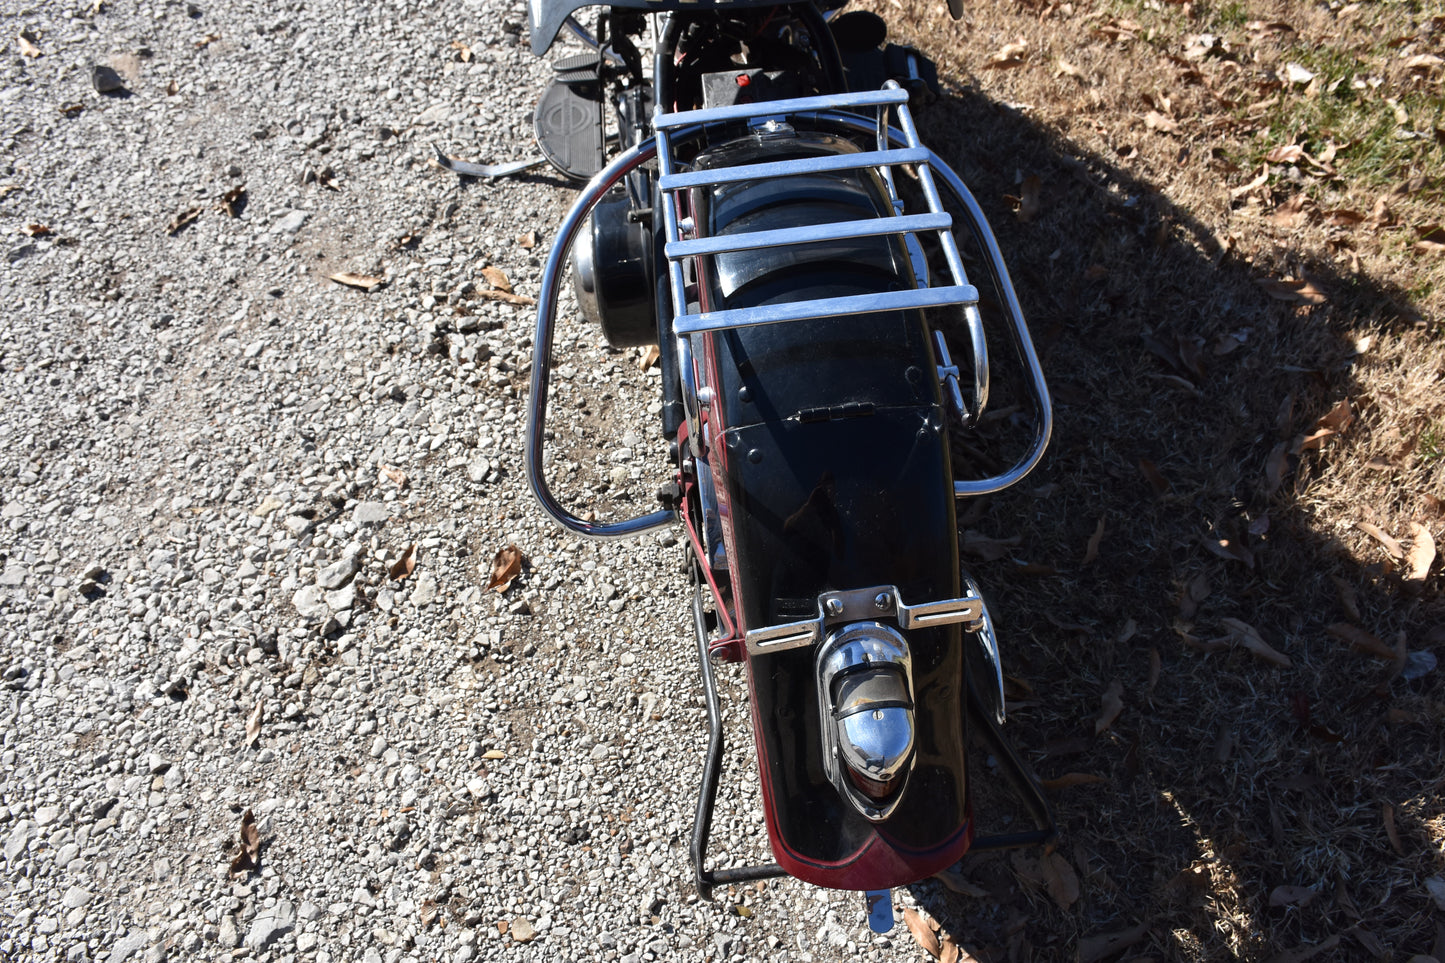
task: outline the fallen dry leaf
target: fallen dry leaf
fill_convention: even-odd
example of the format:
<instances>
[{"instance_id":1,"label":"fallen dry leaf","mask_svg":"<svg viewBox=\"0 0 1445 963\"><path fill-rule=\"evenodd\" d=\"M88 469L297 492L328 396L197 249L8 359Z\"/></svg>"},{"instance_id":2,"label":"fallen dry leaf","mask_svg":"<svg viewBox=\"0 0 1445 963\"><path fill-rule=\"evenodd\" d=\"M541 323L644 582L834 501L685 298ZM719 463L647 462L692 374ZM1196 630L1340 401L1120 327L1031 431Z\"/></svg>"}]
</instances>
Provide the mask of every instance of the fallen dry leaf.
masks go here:
<instances>
[{"instance_id":1,"label":"fallen dry leaf","mask_svg":"<svg viewBox=\"0 0 1445 963\"><path fill-rule=\"evenodd\" d=\"M535 231L530 231L516 237L516 243L525 249L530 249L535 247L537 242L537 236Z\"/></svg>"},{"instance_id":2,"label":"fallen dry leaf","mask_svg":"<svg viewBox=\"0 0 1445 963\"><path fill-rule=\"evenodd\" d=\"M1316 426L1323 429L1327 428L1337 432L1343 432L1352 424L1355 418L1349 399L1345 398L1340 401L1327 413L1316 421Z\"/></svg>"},{"instance_id":3,"label":"fallen dry leaf","mask_svg":"<svg viewBox=\"0 0 1445 963\"><path fill-rule=\"evenodd\" d=\"M941 945L939 939L921 913L912 907L905 907L904 912L904 919L907 927L914 939L931 957L938 958L941 952Z\"/></svg>"},{"instance_id":4,"label":"fallen dry leaf","mask_svg":"<svg viewBox=\"0 0 1445 963\"><path fill-rule=\"evenodd\" d=\"M1079 941L1078 950L1079 963L1099 963L1140 941L1148 932L1147 926L1142 924L1131 929L1105 934L1100 934L1083 938Z\"/></svg>"},{"instance_id":5,"label":"fallen dry leaf","mask_svg":"<svg viewBox=\"0 0 1445 963\"><path fill-rule=\"evenodd\" d=\"M1271 279L1259 279L1257 283L1273 298L1277 300L1309 304L1322 304L1328 300L1327 296L1310 282L1303 279Z\"/></svg>"},{"instance_id":6,"label":"fallen dry leaf","mask_svg":"<svg viewBox=\"0 0 1445 963\"><path fill-rule=\"evenodd\" d=\"M1166 133L1172 133L1176 131L1179 125L1177 121L1170 117L1157 111L1149 111L1144 118L1145 124L1148 129Z\"/></svg>"},{"instance_id":7,"label":"fallen dry leaf","mask_svg":"<svg viewBox=\"0 0 1445 963\"><path fill-rule=\"evenodd\" d=\"M1293 451L1297 453L1307 450L1323 450L1326 441L1339 433L1329 428L1321 428L1306 436L1301 436L1293 447Z\"/></svg>"},{"instance_id":8,"label":"fallen dry leaf","mask_svg":"<svg viewBox=\"0 0 1445 963\"><path fill-rule=\"evenodd\" d=\"M1291 144L1277 146L1267 153L1264 159L1270 163L1280 164L1285 163L1295 163L1306 156L1303 147L1297 144Z\"/></svg>"},{"instance_id":9,"label":"fallen dry leaf","mask_svg":"<svg viewBox=\"0 0 1445 963\"><path fill-rule=\"evenodd\" d=\"M960 963L961 957L961 952L958 946L954 943L950 937L945 937L942 942L941 952L939 958L940 963Z\"/></svg>"},{"instance_id":10,"label":"fallen dry leaf","mask_svg":"<svg viewBox=\"0 0 1445 963\"><path fill-rule=\"evenodd\" d=\"M1269 906L1274 907L1296 905L1303 907L1308 905L1318 894L1314 889L1308 887L1285 885L1274 887L1269 898Z\"/></svg>"},{"instance_id":11,"label":"fallen dry leaf","mask_svg":"<svg viewBox=\"0 0 1445 963\"><path fill-rule=\"evenodd\" d=\"M1307 199L1304 194L1296 194L1277 208L1274 212L1269 215L1268 220L1277 227L1286 228L1297 226L1306 219L1305 206Z\"/></svg>"},{"instance_id":12,"label":"fallen dry leaf","mask_svg":"<svg viewBox=\"0 0 1445 963\"><path fill-rule=\"evenodd\" d=\"M1085 554L1081 566L1088 566L1098 558L1100 544L1105 533L1105 520L1102 516L1098 521L1095 530L1087 542Z\"/></svg>"},{"instance_id":13,"label":"fallen dry leaf","mask_svg":"<svg viewBox=\"0 0 1445 963\"><path fill-rule=\"evenodd\" d=\"M501 593L505 593L514 579L521 573L523 560L522 552L514 544L510 544L497 552L492 562L490 578L487 586L488 590L494 589Z\"/></svg>"},{"instance_id":14,"label":"fallen dry leaf","mask_svg":"<svg viewBox=\"0 0 1445 963\"><path fill-rule=\"evenodd\" d=\"M399 488L406 488L409 483L409 479L406 473L398 469L385 465L381 465L379 471L380 477L390 481Z\"/></svg>"},{"instance_id":15,"label":"fallen dry leaf","mask_svg":"<svg viewBox=\"0 0 1445 963\"><path fill-rule=\"evenodd\" d=\"M21 232L26 235L32 237L43 237L51 235L53 232L49 226L42 224L28 224L21 227Z\"/></svg>"},{"instance_id":16,"label":"fallen dry leaf","mask_svg":"<svg viewBox=\"0 0 1445 963\"><path fill-rule=\"evenodd\" d=\"M1382 803L1382 819L1388 840L1398 855L1405 857L1406 853L1401 842L1396 824L1394 807L1388 803Z\"/></svg>"},{"instance_id":17,"label":"fallen dry leaf","mask_svg":"<svg viewBox=\"0 0 1445 963\"><path fill-rule=\"evenodd\" d=\"M1364 521L1359 521L1354 525L1357 529L1377 540L1394 561L1400 561L1404 556L1403 548L1399 542L1372 523Z\"/></svg>"},{"instance_id":18,"label":"fallen dry leaf","mask_svg":"<svg viewBox=\"0 0 1445 963\"><path fill-rule=\"evenodd\" d=\"M450 48L458 51L458 58L461 62L468 63L472 60L472 50L470 46L461 41L454 41L450 43Z\"/></svg>"},{"instance_id":19,"label":"fallen dry leaf","mask_svg":"<svg viewBox=\"0 0 1445 963\"><path fill-rule=\"evenodd\" d=\"M506 754L503 750L493 749L483 753L482 758L488 760L498 760L506 758Z\"/></svg>"},{"instance_id":20,"label":"fallen dry leaf","mask_svg":"<svg viewBox=\"0 0 1445 963\"><path fill-rule=\"evenodd\" d=\"M962 895L980 899L989 897L991 895L988 891L966 879L958 871L951 869L946 869L935 875L952 892Z\"/></svg>"},{"instance_id":21,"label":"fallen dry leaf","mask_svg":"<svg viewBox=\"0 0 1445 963\"><path fill-rule=\"evenodd\" d=\"M1006 44L991 58L984 65L984 69L1012 69L1022 65L1026 54L1028 45L1026 40L1021 39L1017 42Z\"/></svg>"},{"instance_id":22,"label":"fallen dry leaf","mask_svg":"<svg viewBox=\"0 0 1445 963\"><path fill-rule=\"evenodd\" d=\"M231 217L238 217L244 208L246 201L246 189L243 185L235 187L223 194L220 200L220 210Z\"/></svg>"},{"instance_id":23,"label":"fallen dry leaf","mask_svg":"<svg viewBox=\"0 0 1445 963\"><path fill-rule=\"evenodd\" d=\"M1121 681L1115 680L1108 687L1101 698L1101 713L1095 721L1094 728L1095 736L1105 731L1117 720L1123 709L1122 695L1123 687Z\"/></svg>"},{"instance_id":24,"label":"fallen dry leaf","mask_svg":"<svg viewBox=\"0 0 1445 963\"><path fill-rule=\"evenodd\" d=\"M1041 787L1048 791L1059 791L1077 786L1104 783L1108 782L1105 777L1095 774L1072 772L1055 778L1041 781Z\"/></svg>"},{"instance_id":25,"label":"fallen dry leaf","mask_svg":"<svg viewBox=\"0 0 1445 963\"><path fill-rule=\"evenodd\" d=\"M1271 21L1255 20L1245 23L1245 28L1251 32L1273 32L1292 33L1296 32L1294 27L1284 21Z\"/></svg>"},{"instance_id":26,"label":"fallen dry leaf","mask_svg":"<svg viewBox=\"0 0 1445 963\"><path fill-rule=\"evenodd\" d=\"M415 555L418 543L412 542L404 551L397 561L391 564L388 569L389 577L394 580L404 580L414 571L416 562Z\"/></svg>"},{"instance_id":27,"label":"fallen dry leaf","mask_svg":"<svg viewBox=\"0 0 1445 963\"><path fill-rule=\"evenodd\" d=\"M42 56L42 52L35 42L35 36L27 31L21 31L17 38L20 51L23 56L31 58L37 58Z\"/></svg>"},{"instance_id":28,"label":"fallen dry leaf","mask_svg":"<svg viewBox=\"0 0 1445 963\"><path fill-rule=\"evenodd\" d=\"M1179 600L1179 613L1181 618L1185 620L1192 619L1197 612L1199 604L1203 602L1211 593L1212 587L1206 574L1200 572L1188 581L1181 592Z\"/></svg>"},{"instance_id":29,"label":"fallen dry leaf","mask_svg":"<svg viewBox=\"0 0 1445 963\"><path fill-rule=\"evenodd\" d=\"M84 111L85 107L84 103L71 103L59 107L58 110L61 114L67 117L73 117L77 116Z\"/></svg>"},{"instance_id":30,"label":"fallen dry leaf","mask_svg":"<svg viewBox=\"0 0 1445 963\"><path fill-rule=\"evenodd\" d=\"M1428 73L1435 68L1445 65L1445 60L1436 55L1427 53L1412 56L1406 59L1403 64L1407 71Z\"/></svg>"},{"instance_id":31,"label":"fallen dry leaf","mask_svg":"<svg viewBox=\"0 0 1445 963\"><path fill-rule=\"evenodd\" d=\"M259 833L253 811L248 808L242 815L239 837L239 852L230 864L229 872L233 874L257 870L259 862Z\"/></svg>"},{"instance_id":32,"label":"fallen dry leaf","mask_svg":"<svg viewBox=\"0 0 1445 963\"><path fill-rule=\"evenodd\" d=\"M640 370L646 371L656 364L660 358L660 350L658 345L648 345L641 353L638 364Z\"/></svg>"},{"instance_id":33,"label":"fallen dry leaf","mask_svg":"<svg viewBox=\"0 0 1445 963\"><path fill-rule=\"evenodd\" d=\"M198 49L203 49L207 47L211 44L221 39L219 34L207 34L197 41L194 46Z\"/></svg>"},{"instance_id":34,"label":"fallen dry leaf","mask_svg":"<svg viewBox=\"0 0 1445 963\"><path fill-rule=\"evenodd\" d=\"M1265 470L1266 486L1266 493L1272 496L1282 488L1288 467L1288 446L1283 442L1279 442L1271 451L1266 460Z\"/></svg>"},{"instance_id":35,"label":"fallen dry leaf","mask_svg":"<svg viewBox=\"0 0 1445 963\"><path fill-rule=\"evenodd\" d=\"M1410 525L1412 534L1411 547L1406 558L1406 586L1416 590L1422 589L1436 555L1436 543L1429 529L1420 523L1412 521Z\"/></svg>"},{"instance_id":36,"label":"fallen dry leaf","mask_svg":"<svg viewBox=\"0 0 1445 963\"><path fill-rule=\"evenodd\" d=\"M1071 864L1060 852L1050 852L1041 858L1040 865L1049 893L1062 909L1067 909L1080 898L1080 885L1076 874Z\"/></svg>"},{"instance_id":37,"label":"fallen dry leaf","mask_svg":"<svg viewBox=\"0 0 1445 963\"><path fill-rule=\"evenodd\" d=\"M1055 75L1071 77L1082 82L1085 78L1081 71L1071 63L1059 57L1056 61L1056 66Z\"/></svg>"},{"instance_id":38,"label":"fallen dry leaf","mask_svg":"<svg viewBox=\"0 0 1445 963\"><path fill-rule=\"evenodd\" d=\"M474 296L487 300L500 301L511 304L527 306L536 305L534 298L496 290L482 290L476 292Z\"/></svg>"},{"instance_id":39,"label":"fallen dry leaf","mask_svg":"<svg viewBox=\"0 0 1445 963\"><path fill-rule=\"evenodd\" d=\"M1326 632L1333 637L1345 642L1357 651L1384 660L1393 662L1396 658L1395 651L1375 636L1362 628L1346 623L1335 623L1326 627Z\"/></svg>"},{"instance_id":40,"label":"fallen dry leaf","mask_svg":"<svg viewBox=\"0 0 1445 963\"><path fill-rule=\"evenodd\" d=\"M500 269L494 266L487 266L480 269L480 272L492 289L512 294L513 288L506 274Z\"/></svg>"},{"instance_id":41,"label":"fallen dry leaf","mask_svg":"<svg viewBox=\"0 0 1445 963\"><path fill-rule=\"evenodd\" d=\"M1263 639L1254 627L1240 620L1232 618L1222 618L1221 623L1231 632L1231 636L1253 654L1265 661L1286 668L1292 665L1290 658L1272 647Z\"/></svg>"},{"instance_id":42,"label":"fallen dry leaf","mask_svg":"<svg viewBox=\"0 0 1445 963\"><path fill-rule=\"evenodd\" d=\"M202 211L201 207L194 207L186 210L177 215L168 225L166 229L167 233L171 235L175 235L198 218Z\"/></svg>"},{"instance_id":43,"label":"fallen dry leaf","mask_svg":"<svg viewBox=\"0 0 1445 963\"><path fill-rule=\"evenodd\" d=\"M1419 254L1432 254L1445 252L1445 228L1435 224L1431 224L1419 229L1419 240L1413 245L1412 250Z\"/></svg>"},{"instance_id":44,"label":"fallen dry leaf","mask_svg":"<svg viewBox=\"0 0 1445 963\"><path fill-rule=\"evenodd\" d=\"M249 748L255 746L258 741L264 717L264 700L258 700L254 708L247 718L245 726L245 746Z\"/></svg>"},{"instance_id":45,"label":"fallen dry leaf","mask_svg":"<svg viewBox=\"0 0 1445 963\"><path fill-rule=\"evenodd\" d=\"M1304 85L1308 84L1315 79L1315 74L1301 65L1291 62L1286 65L1285 73L1285 77L1288 82L1293 85Z\"/></svg>"},{"instance_id":46,"label":"fallen dry leaf","mask_svg":"<svg viewBox=\"0 0 1445 963\"><path fill-rule=\"evenodd\" d=\"M1269 168L1266 163L1262 168L1261 172L1251 181L1239 187L1230 190L1231 198L1237 199L1263 186L1268 182L1270 174Z\"/></svg>"},{"instance_id":47,"label":"fallen dry leaf","mask_svg":"<svg viewBox=\"0 0 1445 963\"><path fill-rule=\"evenodd\" d=\"M386 283L383 278L350 272L341 272L336 274L329 275L328 278L343 285L360 289L368 292Z\"/></svg>"}]
</instances>

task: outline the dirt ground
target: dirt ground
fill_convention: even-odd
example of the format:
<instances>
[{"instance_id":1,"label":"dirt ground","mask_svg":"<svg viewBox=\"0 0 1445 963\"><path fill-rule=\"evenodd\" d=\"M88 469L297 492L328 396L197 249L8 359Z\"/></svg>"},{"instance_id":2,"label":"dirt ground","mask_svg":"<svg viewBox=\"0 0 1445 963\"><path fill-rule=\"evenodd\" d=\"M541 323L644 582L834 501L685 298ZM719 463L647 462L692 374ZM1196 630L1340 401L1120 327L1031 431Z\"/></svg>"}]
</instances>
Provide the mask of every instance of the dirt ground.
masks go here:
<instances>
[{"instance_id":1,"label":"dirt ground","mask_svg":"<svg viewBox=\"0 0 1445 963\"><path fill-rule=\"evenodd\" d=\"M1014 491L960 507L964 555L1002 625L1013 735L1045 783L1062 831L1055 852L984 855L964 862L965 891L923 901L963 950L980 960L1445 959L1445 674L1434 663L1445 643L1445 607L1435 546L1445 538L1445 336L1445 230L1440 227L1445 168L1445 19L1422 3L971 3L956 23L941 2L871 0L899 42L913 43L937 63L944 96L918 112L925 137L969 181L995 228L1042 356L1055 404L1054 442L1041 468ZM981 444L959 450L961 460L1001 457L1021 423L1005 378Z\"/></svg>"}]
</instances>

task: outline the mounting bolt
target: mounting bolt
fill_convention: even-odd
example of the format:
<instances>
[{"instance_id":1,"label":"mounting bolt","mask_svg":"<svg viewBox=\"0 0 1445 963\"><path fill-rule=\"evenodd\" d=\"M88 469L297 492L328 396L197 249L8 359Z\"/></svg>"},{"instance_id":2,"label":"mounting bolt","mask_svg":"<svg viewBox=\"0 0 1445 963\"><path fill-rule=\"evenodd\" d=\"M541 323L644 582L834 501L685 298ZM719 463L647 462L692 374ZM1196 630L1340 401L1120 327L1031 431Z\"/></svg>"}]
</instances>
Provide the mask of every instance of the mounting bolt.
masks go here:
<instances>
[{"instance_id":1,"label":"mounting bolt","mask_svg":"<svg viewBox=\"0 0 1445 963\"><path fill-rule=\"evenodd\" d=\"M825 603L825 611L829 616L838 617L842 615L844 610L844 606L842 601L836 598L830 598Z\"/></svg>"},{"instance_id":2,"label":"mounting bolt","mask_svg":"<svg viewBox=\"0 0 1445 963\"><path fill-rule=\"evenodd\" d=\"M890 595L886 593L879 593L874 600L875 607L880 611L887 611L891 606L892 601Z\"/></svg>"}]
</instances>

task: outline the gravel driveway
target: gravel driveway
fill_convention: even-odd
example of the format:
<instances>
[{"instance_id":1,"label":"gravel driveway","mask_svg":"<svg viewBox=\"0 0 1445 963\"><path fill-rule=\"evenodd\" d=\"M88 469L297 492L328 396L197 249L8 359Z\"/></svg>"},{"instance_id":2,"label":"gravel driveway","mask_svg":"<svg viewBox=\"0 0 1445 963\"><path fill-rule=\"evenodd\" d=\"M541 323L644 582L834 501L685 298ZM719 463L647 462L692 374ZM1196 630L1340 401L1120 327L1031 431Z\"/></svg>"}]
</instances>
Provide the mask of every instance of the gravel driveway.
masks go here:
<instances>
[{"instance_id":1,"label":"gravel driveway","mask_svg":"<svg viewBox=\"0 0 1445 963\"><path fill-rule=\"evenodd\" d=\"M484 0L443 3L50 2L29 7L5 0L0 76L0 695L0 960L592 960L919 959L905 928L879 939L866 932L861 898L783 881L696 898L686 853L705 734L676 534L611 544L582 543L547 522L527 493L520 452L533 313L496 296L497 268L520 296L532 296L569 189L550 176L465 183L431 165L433 145L487 163L531 155L531 109L550 69L526 50L523 7ZM663 467L655 430L657 374L573 321L560 331L554 474L574 505L617 515L649 510ZM717 862L762 858L766 847L732 670L732 754L713 845ZM514 544L528 561L504 594L486 589L494 554ZM253 813L259 869L237 864L244 815ZM341 271L383 279L370 291L327 280Z\"/></svg>"}]
</instances>

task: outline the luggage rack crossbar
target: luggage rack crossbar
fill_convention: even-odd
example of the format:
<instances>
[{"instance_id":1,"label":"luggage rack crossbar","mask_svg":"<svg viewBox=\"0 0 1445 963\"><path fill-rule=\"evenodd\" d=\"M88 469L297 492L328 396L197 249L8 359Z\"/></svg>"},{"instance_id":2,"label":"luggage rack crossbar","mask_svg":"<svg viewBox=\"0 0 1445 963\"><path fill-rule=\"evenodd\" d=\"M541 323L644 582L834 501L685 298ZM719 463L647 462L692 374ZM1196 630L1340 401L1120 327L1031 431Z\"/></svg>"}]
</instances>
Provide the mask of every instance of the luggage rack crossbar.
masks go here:
<instances>
[{"instance_id":1,"label":"luggage rack crossbar","mask_svg":"<svg viewBox=\"0 0 1445 963\"><path fill-rule=\"evenodd\" d=\"M723 253L779 247L915 231L947 229L951 226L951 217L945 213L858 219L798 227L727 234L670 242L666 246L666 255L669 260Z\"/></svg>"},{"instance_id":2,"label":"luggage rack crossbar","mask_svg":"<svg viewBox=\"0 0 1445 963\"><path fill-rule=\"evenodd\" d=\"M953 220L944 209L930 166L938 160L921 142L907 106L908 93L891 80L877 91L799 98L668 113L659 107L654 116L669 290L673 304L673 332L677 338L708 331L840 316L951 305L960 307L969 332L973 359L972 397L960 413L968 425L976 422L987 404L989 383L987 349L977 290L970 284L952 231ZM700 276L697 259L726 253L876 236L907 236L933 233L949 267L941 284L904 291L808 300L703 313L689 284ZM886 187L893 210L878 217L699 237L688 209L687 189L747 181L863 169L876 169ZM693 170L679 170L676 148L713 130L746 122L764 134L785 131L790 122L828 120L839 117L853 118L876 135L876 149ZM904 214L894 181L894 168L907 165L915 169L927 213ZM897 144L888 119L896 111L904 141Z\"/></svg>"},{"instance_id":3,"label":"luggage rack crossbar","mask_svg":"<svg viewBox=\"0 0 1445 963\"><path fill-rule=\"evenodd\" d=\"M741 104L668 113L659 111L655 117L653 126L656 131L669 131L689 126L781 116L803 112L826 110L848 110L856 108L871 108L906 105L909 95L895 83L878 90Z\"/></svg>"},{"instance_id":4,"label":"luggage rack crossbar","mask_svg":"<svg viewBox=\"0 0 1445 963\"><path fill-rule=\"evenodd\" d=\"M675 319L674 330L680 336L767 324L820 318L969 304L977 300L977 288L965 285L847 296L791 302L766 306L697 313Z\"/></svg>"},{"instance_id":5,"label":"luggage rack crossbar","mask_svg":"<svg viewBox=\"0 0 1445 963\"><path fill-rule=\"evenodd\" d=\"M659 187L665 193L702 186L712 186L749 180L764 180L788 175L827 173L881 166L925 163L932 152L926 149L901 148L890 150L866 151L850 154L830 155L777 162L770 162L700 170L674 174L660 178Z\"/></svg>"}]
</instances>

